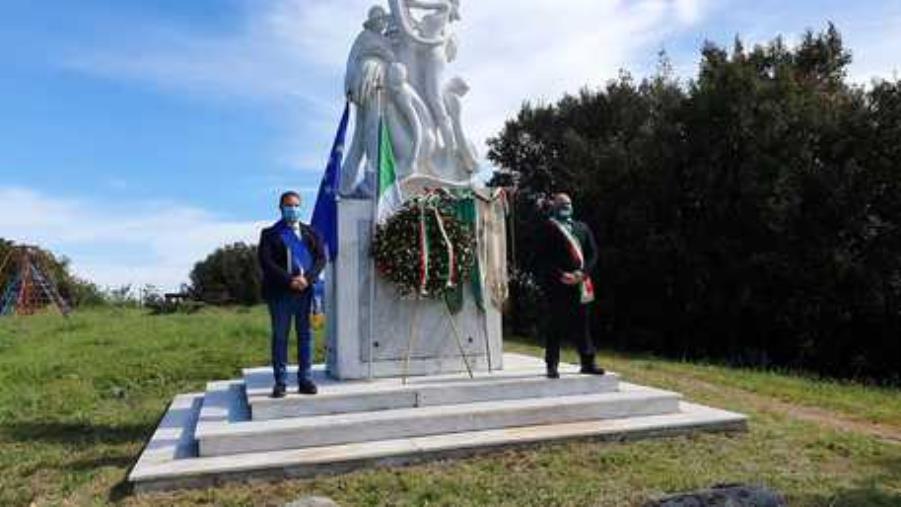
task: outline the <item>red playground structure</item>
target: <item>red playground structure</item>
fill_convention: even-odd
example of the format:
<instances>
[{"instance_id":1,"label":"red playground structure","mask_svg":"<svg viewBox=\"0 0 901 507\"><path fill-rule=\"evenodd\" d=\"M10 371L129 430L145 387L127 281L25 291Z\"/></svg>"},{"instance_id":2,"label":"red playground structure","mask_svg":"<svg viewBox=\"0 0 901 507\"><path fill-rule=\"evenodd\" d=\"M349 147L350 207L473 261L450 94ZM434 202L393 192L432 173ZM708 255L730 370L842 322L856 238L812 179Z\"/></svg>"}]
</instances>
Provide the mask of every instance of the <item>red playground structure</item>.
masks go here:
<instances>
[{"instance_id":1,"label":"red playground structure","mask_svg":"<svg viewBox=\"0 0 901 507\"><path fill-rule=\"evenodd\" d=\"M0 294L0 317L16 315L32 315L49 306L54 306L62 315L67 317L71 311L71 307L60 294L50 272L42 264L42 259L38 249L30 246L14 246L0 265L0 282L7 280Z\"/></svg>"}]
</instances>

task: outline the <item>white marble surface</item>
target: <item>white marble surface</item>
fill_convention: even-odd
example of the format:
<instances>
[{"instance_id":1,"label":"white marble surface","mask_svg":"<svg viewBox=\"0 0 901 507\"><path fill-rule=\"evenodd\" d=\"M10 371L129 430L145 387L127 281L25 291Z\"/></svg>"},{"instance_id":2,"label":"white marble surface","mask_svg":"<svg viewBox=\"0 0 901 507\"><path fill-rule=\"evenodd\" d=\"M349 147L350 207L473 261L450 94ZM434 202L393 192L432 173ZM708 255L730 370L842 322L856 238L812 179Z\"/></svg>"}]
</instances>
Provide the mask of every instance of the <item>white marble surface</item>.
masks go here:
<instances>
[{"instance_id":1,"label":"white marble surface","mask_svg":"<svg viewBox=\"0 0 901 507\"><path fill-rule=\"evenodd\" d=\"M323 415L469 403L499 400L534 398L547 398L617 391L619 379L614 373L602 377L571 374L566 374L556 381L536 375L522 377L501 375L495 376L483 375L476 379L463 381L455 378L442 381L420 382L403 385L398 382L375 382L369 385L359 386L325 385L316 397L293 394L281 399L272 399L268 394L252 396L249 400L253 421L283 418Z\"/></svg>"},{"instance_id":2,"label":"white marble surface","mask_svg":"<svg viewBox=\"0 0 901 507\"><path fill-rule=\"evenodd\" d=\"M167 467L177 460L185 460L196 457L198 453L194 433L203 401L204 393L191 393L176 396L168 408L157 428L142 452L128 479L133 482L141 480L143 476L143 471L161 467Z\"/></svg>"},{"instance_id":3,"label":"white marble surface","mask_svg":"<svg viewBox=\"0 0 901 507\"><path fill-rule=\"evenodd\" d=\"M339 380L327 374L325 365L313 365L312 378L320 388L320 394L337 393L368 392L397 388L404 385L403 379L398 377L386 377L382 378L349 380ZM543 360L531 356L514 353L506 353L503 357L504 369L491 372L484 370L474 372L475 380L494 380L544 378L545 369ZM250 400L269 396L273 383L272 370L270 366L243 369L242 373L247 395ZM453 372L424 376L417 376L406 379L406 383L411 386L441 384L456 382L468 382L472 380L466 372ZM579 370L577 365L564 363L559 366L559 372L565 377L577 375ZM289 398L291 389L296 387L296 366L290 365L288 369Z\"/></svg>"},{"instance_id":4,"label":"white marble surface","mask_svg":"<svg viewBox=\"0 0 901 507\"><path fill-rule=\"evenodd\" d=\"M576 365L563 364L560 368L562 379L554 381L545 378L543 361L519 354L505 354L505 370L476 371L472 380L467 373L452 373L408 378L406 383L399 377L376 378L372 380L338 380L328 375L323 365L315 365L312 371L312 378L319 388L319 394L313 397L296 394L296 366L288 366L288 393L285 398L277 400L270 398L273 382L271 367L245 368L243 375L247 401L256 420L308 415L318 415L431 405L530 397L555 396L615 391L620 378L613 372L604 377L580 376Z\"/></svg>"},{"instance_id":5,"label":"white marble surface","mask_svg":"<svg viewBox=\"0 0 901 507\"><path fill-rule=\"evenodd\" d=\"M676 413L660 415L498 429L292 450L286 450L204 458L140 459L129 477L137 493L189 487L208 487L228 481L299 478L347 472L358 468L380 466L396 466L428 459L459 457L489 449L497 449L529 445L541 442L555 442L579 439L620 440L665 436L708 431L746 431L747 419L744 415L683 402ZM156 434L147 449L155 447ZM181 432L190 432L190 427L184 427ZM177 419L166 415L169 420Z\"/></svg>"},{"instance_id":6,"label":"white marble surface","mask_svg":"<svg viewBox=\"0 0 901 507\"><path fill-rule=\"evenodd\" d=\"M390 135L399 177L430 176L453 182L468 182L478 166L478 155L474 144L467 136L463 118L464 98L469 92L469 85L459 75L446 80L445 69L457 56L458 42L454 33L455 24L462 18L458 0L435 0L425 3L408 0L388 0L390 12L378 5L369 9L362 30L353 43L346 66L345 93L354 106L356 120L354 133L342 171L342 196L372 193L372 174L376 171L380 122L383 118Z\"/></svg>"},{"instance_id":7,"label":"white marble surface","mask_svg":"<svg viewBox=\"0 0 901 507\"><path fill-rule=\"evenodd\" d=\"M328 328L328 370L332 376L343 380L373 377L394 377L406 374L417 376L466 371L444 302L403 300L398 297L395 288L376 273L374 298L371 294L372 262L369 250L373 213L371 201L343 200L338 204L340 252L332 267L334 300L330 300L327 310ZM488 350L492 369L503 369L503 345L501 313L489 303L484 312L477 308L472 294L467 288L464 309L453 318L460 332L463 350L472 367L479 370L488 370ZM418 326L413 329L414 313L418 311ZM408 365L405 360L409 349L411 359ZM374 319L370 341L370 318ZM415 334L411 345L411 332Z\"/></svg>"},{"instance_id":8,"label":"white marble surface","mask_svg":"<svg viewBox=\"0 0 901 507\"><path fill-rule=\"evenodd\" d=\"M653 415L676 412L681 397L675 393L622 384L619 392L569 396L554 398L536 398L470 403L367 412L221 424L198 424L196 432L201 457L331 445L460 432L599 419L620 418Z\"/></svg>"},{"instance_id":9,"label":"white marble surface","mask_svg":"<svg viewBox=\"0 0 901 507\"><path fill-rule=\"evenodd\" d=\"M263 389L269 389L269 368L246 369L242 380L208 383L207 393L177 396L128 477L137 492L190 487L207 487L230 481L270 480L346 472L361 467L402 464L444 457L456 457L491 449L542 442L584 438L605 439L641 438L704 431L740 431L746 429L746 416L683 402L677 394L620 382L616 392L469 403L263 421L248 421L246 394L261 399ZM541 382L542 360L511 353L505 359L508 368L491 376L484 372L474 382L461 373L411 379L409 386L402 386L397 379L339 382L324 386L324 394L363 396L408 389L475 384L496 381L500 383ZM214 456L201 457L196 438L206 439ZM598 379L574 374L575 365L565 365L563 382L570 378ZM255 443L262 442L267 450L259 450ZM315 370L324 376L321 364Z\"/></svg>"}]
</instances>

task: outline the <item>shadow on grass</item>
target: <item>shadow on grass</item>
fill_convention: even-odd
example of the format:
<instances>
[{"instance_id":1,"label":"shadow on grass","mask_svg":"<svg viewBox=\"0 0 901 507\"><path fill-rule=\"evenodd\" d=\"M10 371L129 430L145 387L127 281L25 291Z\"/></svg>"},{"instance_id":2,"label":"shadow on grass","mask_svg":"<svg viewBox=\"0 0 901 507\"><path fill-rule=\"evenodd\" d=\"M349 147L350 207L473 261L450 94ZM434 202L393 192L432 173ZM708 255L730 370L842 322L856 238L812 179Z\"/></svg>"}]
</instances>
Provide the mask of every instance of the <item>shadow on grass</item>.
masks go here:
<instances>
[{"instance_id":1,"label":"shadow on grass","mask_svg":"<svg viewBox=\"0 0 901 507\"><path fill-rule=\"evenodd\" d=\"M111 488L107 497L108 501L112 503L119 503L134 493L133 485L126 480L128 479L124 479Z\"/></svg>"},{"instance_id":2,"label":"shadow on grass","mask_svg":"<svg viewBox=\"0 0 901 507\"><path fill-rule=\"evenodd\" d=\"M0 431L7 440L24 443L31 442L58 444L79 447L101 444L112 444L135 443L144 441L152 431L152 426L145 424L109 425L86 423L36 422L19 422L0 425Z\"/></svg>"},{"instance_id":3,"label":"shadow on grass","mask_svg":"<svg viewBox=\"0 0 901 507\"><path fill-rule=\"evenodd\" d=\"M83 422L17 422L0 425L0 434L3 440L10 442L64 445L72 450L89 456L54 465L45 464L44 466L72 472L89 472L108 467L127 469L125 477L109 490L108 501L116 504L132 493L132 485L126 481L136 459L135 453L119 454L115 452L107 455L90 457L91 447L102 445L117 445L143 443L153 431L153 424L129 424L117 425L95 424Z\"/></svg>"}]
</instances>

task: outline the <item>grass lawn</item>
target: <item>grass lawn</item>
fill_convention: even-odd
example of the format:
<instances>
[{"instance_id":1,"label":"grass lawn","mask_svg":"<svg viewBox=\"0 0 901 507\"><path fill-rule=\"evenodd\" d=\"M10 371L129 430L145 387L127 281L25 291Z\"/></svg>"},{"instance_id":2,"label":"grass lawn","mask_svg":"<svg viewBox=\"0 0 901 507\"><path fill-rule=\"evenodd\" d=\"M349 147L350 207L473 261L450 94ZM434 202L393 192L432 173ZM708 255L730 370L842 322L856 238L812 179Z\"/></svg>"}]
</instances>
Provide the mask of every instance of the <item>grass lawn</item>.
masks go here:
<instances>
[{"instance_id":1,"label":"grass lawn","mask_svg":"<svg viewBox=\"0 0 901 507\"><path fill-rule=\"evenodd\" d=\"M152 317L135 310L104 309L76 313L69 321L50 315L27 318L0 319L0 505L278 505L309 494L326 495L345 505L638 505L654 495L734 482L765 484L786 494L792 506L901 505L901 392L789 375L725 368L604 352L603 364L631 381L680 391L692 400L752 415L749 434L693 436L624 444L576 443L502 452L489 456L403 468L364 471L343 476L272 484L234 485L219 489L133 497L122 481L174 394L202 390L207 381L237 377L242 367L267 363L269 323L262 308L240 311L210 310L191 316ZM540 355L540 348L521 341L507 343L508 350Z\"/></svg>"}]
</instances>

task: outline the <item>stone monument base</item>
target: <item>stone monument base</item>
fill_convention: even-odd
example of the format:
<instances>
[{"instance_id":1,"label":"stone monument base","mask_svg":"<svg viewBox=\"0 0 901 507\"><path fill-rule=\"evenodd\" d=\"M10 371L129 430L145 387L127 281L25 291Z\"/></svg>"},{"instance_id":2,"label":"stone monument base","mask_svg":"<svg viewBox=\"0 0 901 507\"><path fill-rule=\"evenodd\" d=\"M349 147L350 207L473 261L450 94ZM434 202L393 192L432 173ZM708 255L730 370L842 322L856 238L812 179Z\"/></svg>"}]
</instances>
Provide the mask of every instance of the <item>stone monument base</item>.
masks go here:
<instances>
[{"instance_id":1,"label":"stone monument base","mask_svg":"<svg viewBox=\"0 0 901 507\"><path fill-rule=\"evenodd\" d=\"M372 381L337 381L327 375L324 364L313 369L321 394L312 397L293 394L279 401L268 398L272 382L270 368L247 369L240 380L209 383L206 392L177 396L128 477L137 492L217 485L225 481L277 480L340 473L363 467L403 465L433 459L463 456L501 448L575 439L612 440L645 438L703 431L745 431L746 416L684 402L679 394L622 382L615 373L603 377L579 375L575 365L562 365L560 380L545 379L543 361L529 356L505 354L505 370L478 374L473 380L463 373L412 378L407 384L394 377Z\"/></svg>"},{"instance_id":2,"label":"stone monument base","mask_svg":"<svg viewBox=\"0 0 901 507\"><path fill-rule=\"evenodd\" d=\"M464 305L458 314L451 315L443 301L401 299L395 287L375 273L369 247L373 231L373 202L369 200L348 200L338 202L338 232L341 248L336 259L329 266L326 308L328 353L327 370L333 378L348 380L389 377L433 375L466 371L467 366L478 371L503 369L502 314L488 301L480 308L468 283L464 288Z\"/></svg>"}]
</instances>

